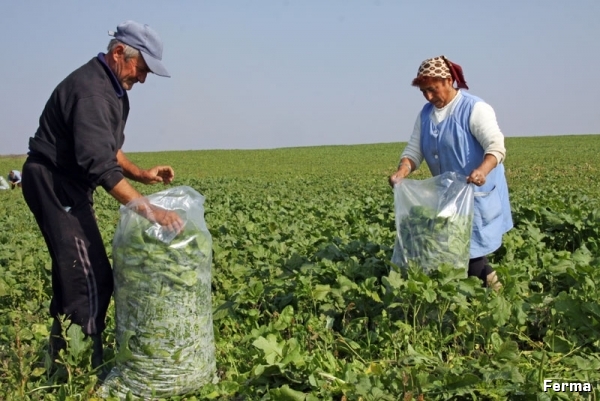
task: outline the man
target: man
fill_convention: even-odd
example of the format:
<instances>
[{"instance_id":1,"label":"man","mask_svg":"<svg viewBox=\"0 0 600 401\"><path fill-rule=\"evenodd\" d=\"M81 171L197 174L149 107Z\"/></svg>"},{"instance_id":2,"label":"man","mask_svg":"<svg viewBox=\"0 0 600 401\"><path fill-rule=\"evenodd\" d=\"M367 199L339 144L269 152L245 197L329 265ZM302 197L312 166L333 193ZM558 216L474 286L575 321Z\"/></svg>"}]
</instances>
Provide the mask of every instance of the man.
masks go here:
<instances>
[{"instance_id":1,"label":"man","mask_svg":"<svg viewBox=\"0 0 600 401\"><path fill-rule=\"evenodd\" d=\"M13 189L17 187L21 187L21 173L17 170L11 170L8 175L8 179L10 184L11 189Z\"/></svg>"},{"instance_id":2,"label":"man","mask_svg":"<svg viewBox=\"0 0 600 401\"><path fill-rule=\"evenodd\" d=\"M174 170L169 166L157 166L145 171L129 161L121 149L124 141L124 129L129 111L128 91L137 83L144 83L148 73L170 77L162 62L162 42L155 31L148 26L132 21L126 21L118 26L116 32L108 32L115 38L109 42L107 54L101 53L66 77L53 91L40 117L38 130L30 140L28 157L23 167L23 195L42 232L52 259L52 282L53 294L49 312L54 318L50 340L50 352L53 360L65 345L59 317L66 316L74 323L81 326L84 334L93 339L92 367L96 368L104 362L101 335L105 327L105 318L113 288L112 270L93 211L93 192L97 186L101 186L123 205L138 198L137 213L172 230L180 231L183 223L177 214L151 205L128 183L127 178L146 184L169 183L174 179Z\"/></svg>"}]
</instances>

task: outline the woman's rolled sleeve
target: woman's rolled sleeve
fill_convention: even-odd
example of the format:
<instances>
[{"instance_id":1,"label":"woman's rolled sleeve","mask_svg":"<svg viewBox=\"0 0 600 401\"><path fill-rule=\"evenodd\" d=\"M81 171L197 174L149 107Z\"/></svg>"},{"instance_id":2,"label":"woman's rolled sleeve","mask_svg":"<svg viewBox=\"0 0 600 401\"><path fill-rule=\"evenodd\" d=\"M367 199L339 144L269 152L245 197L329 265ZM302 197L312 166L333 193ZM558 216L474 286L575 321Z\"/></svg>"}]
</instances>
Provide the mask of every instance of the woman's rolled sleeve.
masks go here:
<instances>
[{"instance_id":1,"label":"woman's rolled sleeve","mask_svg":"<svg viewBox=\"0 0 600 401\"><path fill-rule=\"evenodd\" d=\"M413 130L413 132L407 145L401 155L400 160L407 158L411 160L415 165L414 170L417 170L423 160L423 155L421 151L421 122L420 113L419 113L416 120Z\"/></svg>"},{"instance_id":2,"label":"woman's rolled sleeve","mask_svg":"<svg viewBox=\"0 0 600 401\"><path fill-rule=\"evenodd\" d=\"M484 149L485 154L490 154L496 157L498 164L503 163L506 153L504 142L504 136L499 127L494 110L489 104L480 101L474 104L470 119L470 128L473 135Z\"/></svg>"}]
</instances>

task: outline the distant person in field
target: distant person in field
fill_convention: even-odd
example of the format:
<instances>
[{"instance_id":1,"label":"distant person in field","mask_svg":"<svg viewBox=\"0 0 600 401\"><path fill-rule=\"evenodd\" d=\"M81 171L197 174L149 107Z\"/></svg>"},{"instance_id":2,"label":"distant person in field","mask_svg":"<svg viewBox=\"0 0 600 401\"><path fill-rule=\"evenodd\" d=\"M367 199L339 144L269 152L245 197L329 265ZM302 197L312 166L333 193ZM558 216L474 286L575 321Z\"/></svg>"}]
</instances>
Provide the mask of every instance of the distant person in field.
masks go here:
<instances>
[{"instance_id":1,"label":"distant person in field","mask_svg":"<svg viewBox=\"0 0 600 401\"><path fill-rule=\"evenodd\" d=\"M11 170L8 175L8 181L12 189L19 187L19 188L23 185L21 184L22 178L21 173L17 170Z\"/></svg>"},{"instance_id":2,"label":"distant person in field","mask_svg":"<svg viewBox=\"0 0 600 401\"><path fill-rule=\"evenodd\" d=\"M424 60L418 70L417 77L412 81L412 85L419 88L428 102L418 114L410 141L401 155L397 171L388 178L391 186L398 184L425 160L433 176L448 172L455 172L466 176L468 182L476 185L473 229L471 239L468 275L480 278L485 286L498 290L502 285L486 257L501 246L502 236L513 227L507 183L503 163L505 155L504 137L498 125L493 108L482 100L465 92L468 88L460 66L443 56Z\"/></svg>"},{"instance_id":3,"label":"distant person in field","mask_svg":"<svg viewBox=\"0 0 600 401\"><path fill-rule=\"evenodd\" d=\"M39 119L39 128L29 142L29 153L23 168L23 195L37 222L46 242L52 261L52 284L53 294L49 312L54 318L50 339L50 353L54 359L65 344L61 334L61 317L65 316L81 327L83 332L93 340L92 368L96 368L103 363L102 333L105 328L105 319L113 289L112 270L93 211L93 192L99 185L123 205L142 197L125 178L146 184L169 183L174 179L174 170L169 166L158 166L145 170L131 163L121 149L124 141L124 129L129 113L128 91L137 83L144 83L149 73L170 77L162 62L163 44L156 32L148 26L132 21L126 21L118 26L116 32L108 32L114 39L110 40L107 53L100 53L66 77L53 91ZM183 222L175 212L160 209L145 202L136 211L145 217L175 231L181 231Z\"/></svg>"}]
</instances>

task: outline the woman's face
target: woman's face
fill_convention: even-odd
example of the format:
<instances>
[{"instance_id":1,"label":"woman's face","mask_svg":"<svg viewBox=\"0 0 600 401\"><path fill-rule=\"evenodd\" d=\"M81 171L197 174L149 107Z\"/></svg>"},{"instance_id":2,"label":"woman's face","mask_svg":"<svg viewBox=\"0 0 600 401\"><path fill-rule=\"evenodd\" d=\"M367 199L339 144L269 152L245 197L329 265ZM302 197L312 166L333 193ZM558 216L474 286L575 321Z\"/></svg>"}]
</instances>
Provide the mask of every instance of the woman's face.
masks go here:
<instances>
[{"instance_id":1,"label":"woman's face","mask_svg":"<svg viewBox=\"0 0 600 401\"><path fill-rule=\"evenodd\" d=\"M444 79L439 79L431 80L419 86L420 89L427 101L433 104L437 108L441 108L445 106L453 99L456 94L456 90L453 86L451 77Z\"/></svg>"}]
</instances>

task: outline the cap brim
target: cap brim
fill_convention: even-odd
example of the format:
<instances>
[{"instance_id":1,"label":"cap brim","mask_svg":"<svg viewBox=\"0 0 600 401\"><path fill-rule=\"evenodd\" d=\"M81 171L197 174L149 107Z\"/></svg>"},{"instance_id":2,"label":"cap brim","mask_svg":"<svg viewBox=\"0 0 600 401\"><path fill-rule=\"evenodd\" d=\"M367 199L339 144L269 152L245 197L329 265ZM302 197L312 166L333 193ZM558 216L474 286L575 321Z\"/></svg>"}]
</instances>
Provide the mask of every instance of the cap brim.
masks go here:
<instances>
[{"instance_id":1,"label":"cap brim","mask_svg":"<svg viewBox=\"0 0 600 401\"><path fill-rule=\"evenodd\" d=\"M142 51L140 51L150 71L156 75L164 77L170 77L170 75L160 60L157 59Z\"/></svg>"}]
</instances>

